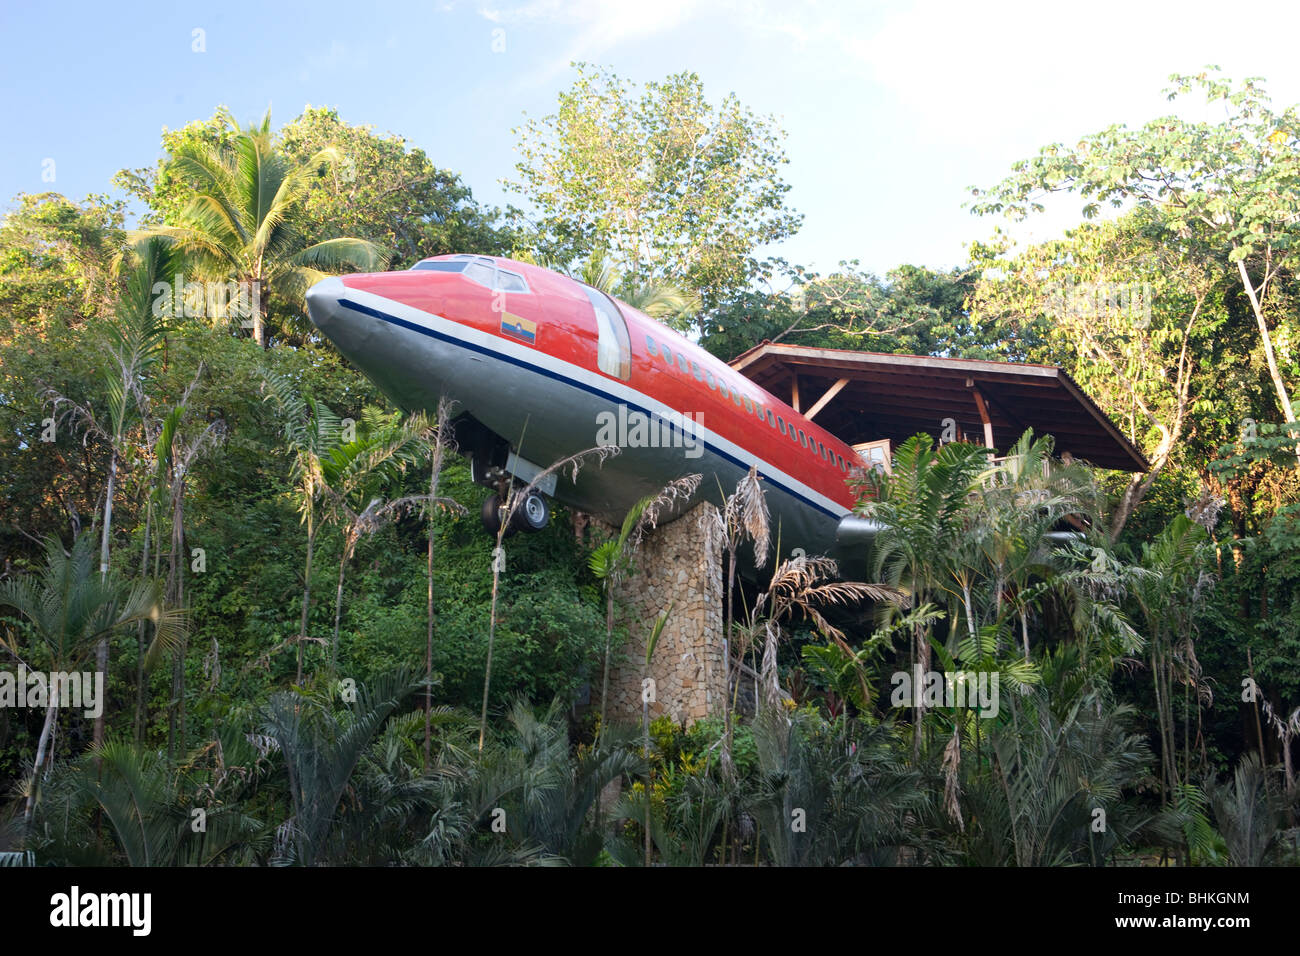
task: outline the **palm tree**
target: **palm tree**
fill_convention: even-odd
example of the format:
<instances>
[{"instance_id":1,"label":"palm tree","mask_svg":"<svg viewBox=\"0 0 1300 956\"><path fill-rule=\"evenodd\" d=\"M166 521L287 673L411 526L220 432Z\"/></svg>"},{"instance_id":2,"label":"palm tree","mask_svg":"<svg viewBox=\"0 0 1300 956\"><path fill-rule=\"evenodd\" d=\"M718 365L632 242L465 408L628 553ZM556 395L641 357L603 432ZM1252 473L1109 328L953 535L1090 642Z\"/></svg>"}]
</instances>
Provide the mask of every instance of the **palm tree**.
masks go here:
<instances>
[{"instance_id":1,"label":"palm tree","mask_svg":"<svg viewBox=\"0 0 1300 956\"><path fill-rule=\"evenodd\" d=\"M58 862L81 864L92 862L105 865L123 860L128 866L201 866L246 861L248 852L264 841L265 829L259 821L241 811L237 804L196 801L197 793L187 791L188 776L159 753L120 741L109 741L52 779L41 815L43 838L40 853ZM95 834L84 825L91 812L107 821L111 856L104 858ZM195 809L203 810L203 827L193 827Z\"/></svg>"},{"instance_id":2,"label":"palm tree","mask_svg":"<svg viewBox=\"0 0 1300 956\"><path fill-rule=\"evenodd\" d=\"M106 327L103 350L108 359L103 371L103 382L108 398L106 417L98 416L91 405L81 405L51 390L48 394L56 407L64 404L75 421L109 445L109 461L100 539L99 566L101 577L108 574L114 509L119 472L128 447L128 435L147 413L148 401L142 388L149 369L163 352L169 310L155 307L154 283L171 283L177 263L163 240L147 239L137 242L127 255L132 264L122 295L117 300L114 318ZM96 668L106 674L108 665L108 643L105 637L96 650ZM95 719L93 740L96 745L103 743L105 714Z\"/></svg>"},{"instance_id":3,"label":"palm tree","mask_svg":"<svg viewBox=\"0 0 1300 956\"><path fill-rule=\"evenodd\" d=\"M427 523L427 601L426 682L424 754L426 768L430 763L431 753L434 611L434 552L436 519L439 509L433 504L438 498L438 489L445 453L456 448L454 433L451 423L453 403L444 396L439 401L431 439L428 444L430 455L430 481L428 501L425 511Z\"/></svg>"},{"instance_id":4,"label":"palm tree","mask_svg":"<svg viewBox=\"0 0 1300 956\"><path fill-rule=\"evenodd\" d=\"M290 690L273 693L263 712L264 733L274 739L285 761L294 813L289 825L296 838L293 842L294 858L304 865L312 865L324 854L338 807L356 767L372 741L403 700L423 684L400 671L377 678L371 686L359 685L355 702L339 713L332 705Z\"/></svg>"},{"instance_id":5,"label":"palm tree","mask_svg":"<svg viewBox=\"0 0 1300 956\"><path fill-rule=\"evenodd\" d=\"M993 772L977 780L969 795L973 823L969 838L970 862L980 865L1102 865L1117 848L1160 822L1158 817L1124 794L1147 777L1152 756L1144 735L1131 732L1133 707L1115 704L1106 693L1086 692L1072 701L1052 701L1040 687L1021 696L1010 696L1005 703L1014 716L992 732Z\"/></svg>"},{"instance_id":6,"label":"palm tree","mask_svg":"<svg viewBox=\"0 0 1300 956\"><path fill-rule=\"evenodd\" d=\"M935 451L931 437L920 433L898 446L890 475L867 472L866 482L871 498L860 505L859 512L882 525L874 541L874 572L878 581L903 590L913 607L942 600L950 575L949 568L971 526L971 501L979 489L981 472L985 469L986 448L960 443L949 443ZM929 670L929 622L911 629L911 658L915 666ZM913 761L919 762L924 706L918 695L914 702Z\"/></svg>"},{"instance_id":7,"label":"palm tree","mask_svg":"<svg viewBox=\"0 0 1300 956\"><path fill-rule=\"evenodd\" d=\"M184 144L169 158L168 169L191 185L195 193L174 224L156 227L144 233L174 244L206 279L248 283L254 291L250 316L255 340L264 347L262 294L277 295L285 301L300 304L306 289L329 274L346 269L378 271L387 259L377 245L358 238L337 238L314 243L298 229L301 206L311 179L323 165L335 165L343 159L336 148L326 148L301 165L295 165L273 145L269 110L260 124L237 132L229 146L202 143Z\"/></svg>"},{"instance_id":8,"label":"palm tree","mask_svg":"<svg viewBox=\"0 0 1300 956\"><path fill-rule=\"evenodd\" d=\"M1240 758L1229 783L1220 783L1212 777L1206 781L1204 791L1226 845L1231 865L1257 867L1266 865L1280 844L1284 800L1270 788L1268 774L1257 754L1247 753Z\"/></svg>"},{"instance_id":9,"label":"palm tree","mask_svg":"<svg viewBox=\"0 0 1300 956\"><path fill-rule=\"evenodd\" d=\"M188 434L184 424L192 395L205 373L205 366L201 362L193 381L162 419L155 450L155 490L167 489L171 522L171 543L165 595L169 605L182 610L185 606L184 573L188 552L185 541L184 508L189 472L196 459L225 436L225 424L222 418L209 422L196 434ZM186 749L184 665L188 642L183 637L175 650L173 661L172 694L169 710L168 754L173 757ZM214 654L218 650L213 636Z\"/></svg>"},{"instance_id":10,"label":"palm tree","mask_svg":"<svg viewBox=\"0 0 1300 956\"><path fill-rule=\"evenodd\" d=\"M640 767L629 729L611 732L605 739L574 753L570 747L565 702L557 698L539 715L522 701L515 701L507 715L504 735L479 758L471 806L482 816L499 806L506 811L510 833L526 846L533 845L549 856L576 866L594 865L604 843L605 819L598 808L599 795L608 783Z\"/></svg>"},{"instance_id":11,"label":"palm tree","mask_svg":"<svg viewBox=\"0 0 1300 956\"><path fill-rule=\"evenodd\" d=\"M580 468L590 457L598 465L621 452L617 446L597 446L579 452L558 461L536 475L528 485L512 484L498 510L498 524L492 563L492 584L490 606L488 645L485 665L484 686L480 720L478 750L482 752L487 734L487 718L497 617L500 577L505 565L504 538L513 526L516 514L528 501L540 482L551 475L568 470L570 479L576 482Z\"/></svg>"},{"instance_id":12,"label":"palm tree","mask_svg":"<svg viewBox=\"0 0 1300 956\"><path fill-rule=\"evenodd\" d=\"M266 399L274 402L280 415L284 437L292 459L291 470L292 496L306 530L306 552L300 626L297 638L297 683L302 681L304 646L308 639L307 629L310 606L314 545L317 532L317 501L326 485L321 462L340 444L342 435L341 419L324 404L313 399L309 403L287 378L269 370L263 370L263 389Z\"/></svg>"},{"instance_id":13,"label":"palm tree","mask_svg":"<svg viewBox=\"0 0 1300 956\"><path fill-rule=\"evenodd\" d=\"M334 447L321 463L322 489L330 503L330 514L344 525L331 650L331 668L336 664L346 567L361 536L373 533L384 524L420 502L427 502L429 506L465 511L455 499L409 496L387 501L378 495L383 485L392 482L417 455L418 449L426 444L433 427L424 413L416 413L401 422L379 415L364 416L356 440Z\"/></svg>"},{"instance_id":14,"label":"palm tree","mask_svg":"<svg viewBox=\"0 0 1300 956\"><path fill-rule=\"evenodd\" d=\"M1204 576L1205 548L1209 537L1203 527L1178 513L1154 541L1141 544L1140 573L1131 574L1128 589L1146 625L1150 666L1161 744L1162 802L1167 801L1181 784L1187 784L1190 773L1191 702L1187 699L1189 692L1195 699L1198 724L1202 706L1212 702L1212 692L1204 679L1195 649L1196 627L1194 610L1207 592ZM1180 772L1174 710L1175 683L1183 685L1184 765Z\"/></svg>"},{"instance_id":15,"label":"palm tree","mask_svg":"<svg viewBox=\"0 0 1300 956\"><path fill-rule=\"evenodd\" d=\"M1061 576L1052 536L1067 521L1078 527L1095 527L1099 524L1100 496L1090 471L1081 464L1054 461L1050 456L1055 444L1050 436L1036 437L1027 429L1006 456L982 475L981 496L969 530L961 543L961 560L952 563L948 569L967 622L967 636L972 637L980 626L978 609L974 606L972 580L984 577L990 586L988 616L1001 620L1011 614L1019 620L1023 655L1027 661L1030 655L1029 624L1030 603L1038 596L1032 582L1069 581Z\"/></svg>"},{"instance_id":16,"label":"palm tree","mask_svg":"<svg viewBox=\"0 0 1300 956\"><path fill-rule=\"evenodd\" d=\"M886 724L858 726L847 743L835 724L798 710L789 716L768 709L759 714L753 728L759 766L758 784L746 802L761 828L774 866L824 866L866 862L888 865L897 862L898 851L908 840L907 823L929 800L917 772L903 766L893 747L893 728Z\"/></svg>"},{"instance_id":17,"label":"palm tree","mask_svg":"<svg viewBox=\"0 0 1300 956\"><path fill-rule=\"evenodd\" d=\"M84 663L99 642L106 640L116 628L148 619L154 624L152 655L179 645L187 632L183 610L166 606L156 582L143 580L127 587L110 572L96 573L94 566L95 544L90 532L77 537L69 554L56 536L50 535L44 542L46 565L43 571L0 582L0 607L9 607L25 618L51 671L71 672ZM25 822L30 823L37 797L40 776L58 707L59 682L51 682L43 727L38 742L26 803ZM16 647L4 645L10 653L22 660Z\"/></svg>"},{"instance_id":18,"label":"palm tree","mask_svg":"<svg viewBox=\"0 0 1300 956\"><path fill-rule=\"evenodd\" d=\"M848 645L844 633L825 617L823 610L829 607L854 605L864 601L880 602L895 606L901 603L902 596L896 587L837 580L839 567L834 560L823 557L801 557L782 562L774 571L767 589L756 598L752 619L756 627L761 623L765 640L760 676L764 709L775 712L780 702L777 671L777 647L783 622L798 615L811 620L818 630L850 657L856 659L856 655Z\"/></svg>"},{"instance_id":19,"label":"palm tree","mask_svg":"<svg viewBox=\"0 0 1300 956\"><path fill-rule=\"evenodd\" d=\"M747 539L753 545L755 569L762 569L767 561L770 538L769 512L756 467L752 467L730 496L724 496L722 509L714 513L716 528L720 535L722 548L727 553L727 573L725 581L724 608L725 613L724 630L724 738L721 767L729 782L732 772L732 711L731 672L732 654L736 654L738 660L743 660L743 651L737 651L734 638L734 599L737 552Z\"/></svg>"}]
</instances>

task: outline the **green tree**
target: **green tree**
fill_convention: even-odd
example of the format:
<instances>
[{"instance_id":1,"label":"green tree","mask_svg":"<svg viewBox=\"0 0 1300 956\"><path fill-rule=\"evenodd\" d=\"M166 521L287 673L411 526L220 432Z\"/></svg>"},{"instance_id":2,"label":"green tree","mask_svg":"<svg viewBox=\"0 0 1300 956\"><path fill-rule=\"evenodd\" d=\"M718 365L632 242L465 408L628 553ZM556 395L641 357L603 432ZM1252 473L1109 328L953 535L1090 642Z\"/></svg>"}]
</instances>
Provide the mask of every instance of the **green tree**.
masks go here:
<instances>
[{"instance_id":1,"label":"green tree","mask_svg":"<svg viewBox=\"0 0 1300 956\"><path fill-rule=\"evenodd\" d=\"M971 309L982 321L1010 330L1033 329L1043 343L1031 360L1063 365L1112 418L1124 423L1151 463L1149 471L1131 476L1111 517L1110 536L1115 539L1160 477L1173 465L1185 466L1200 447L1185 440L1189 433L1214 433L1215 400L1229 389L1223 377L1242 374L1225 366L1223 353L1235 351L1229 316L1223 308L1223 270L1183 244L1166 243L1167 234L1138 214L1116 222L1084 223L1060 240L1052 240L1008 256L1004 239L975 245L975 259L985 273L971 297Z\"/></svg>"},{"instance_id":2,"label":"green tree","mask_svg":"<svg viewBox=\"0 0 1300 956\"><path fill-rule=\"evenodd\" d=\"M315 237L361 236L392 252L393 263L407 265L426 257L457 252L505 254L514 242L510 232L497 226L497 210L482 207L474 201L471 191L454 172L436 167L422 149L410 148L402 137L377 135L370 127L345 124L335 110L309 107L279 132L278 145L292 163L307 164L323 150L335 149L340 157L326 175L309 181L303 201L304 232Z\"/></svg>"},{"instance_id":3,"label":"green tree","mask_svg":"<svg viewBox=\"0 0 1300 956\"><path fill-rule=\"evenodd\" d=\"M85 662L96 647L116 629L146 619L154 624L154 650L161 651L177 645L186 633L185 617L179 609L166 607L156 582L142 581L127 587L110 572L102 573L95 568L95 541L90 533L77 537L69 554L56 536L50 535L44 543L46 566L39 574L22 575L0 583L0 607L9 607L25 619L36 642L35 649L49 671L72 672ZM39 790L39 781L59 704L59 682L52 682L47 694L46 714L33 763L33 776L28 787L25 820L30 822ZM20 661L25 661L17 643L4 642L5 649Z\"/></svg>"},{"instance_id":4,"label":"green tree","mask_svg":"<svg viewBox=\"0 0 1300 956\"><path fill-rule=\"evenodd\" d=\"M168 159L168 168L191 187L189 201L167 224L151 227L143 235L160 237L176 245L205 279L248 283L248 317L258 344L265 345L263 295L298 305L285 308L286 320L300 332L306 328L301 301L306 289L330 273L349 268L372 272L382 267L386 255L372 242L346 236L314 242L303 229L302 203L310 184L320 170L340 163L340 151L329 146L301 163L293 163L273 142L268 111L260 126L251 126L235 135L228 145L215 145L201 140L181 143Z\"/></svg>"},{"instance_id":5,"label":"green tree","mask_svg":"<svg viewBox=\"0 0 1300 956\"><path fill-rule=\"evenodd\" d=\"M306 528L306 550L300 626L297 638L297 681L302 679L304 646L308 639L308 622L311 598L312 566L316 536L318 532L317 503L324 493L326 482L322 463L342 442L341 418L320 401L306 399L288 378L270 370L263 370L263 386L266 400L274 402L280 417L285 443L291 458L290 474L292 483L291 496Z\"/></svg>"},{"instance_id":6,"label":"green tree","mask_svg":"<svg viewBox=\"0 0 1300 956\"><path fill-rule=\"evenodd\" d=\"M1174 75L1170 99L1200 90L1208 102L1221 102L1227 115L1221 122L1192 122L1173 115L1156 119L1135 130L1119 124L1082 138L1075 146L1049 145L1034 158L1016 163L1011 176L986 193L974 188L974 209L979 215L1000 212L1018 220L1043 208L1044 193L1072 192L1085 199L1084 217L1095 217L1105 202L1116 208L1134 207L1163 232L1162 240L1203 264L1231 274L1249 302L1277 404L1286 422L1296 421L1287 379L1300 374L1295 358L1280 363L1275 341L1295 342L1298 331L1293 316L1278 313L1269 306L1298 266L1297 224L1300 220L1300 109L1273 110L1259 81L1251 78L1236 86L1213 71L1190 76Z\"/></svg>"},{"instance_id":7,"label":"green tree","mask_svg":"<svg viewBox=\"0 0 1300 956\"><path fill-rule=\"evenodd\" d=\"M575 84L560 95L557 112L540 120L530 119L517 131L522 159L516 166L518 178L505 184L531 204L537 243L544 254L557 261L580 260L598 249L606 249L616 268L644 286L668 279L702 295L706 307L742 287L761 270L754 250L793 234L801 218L787 209L781 167L788 162L781 145L782 133L771 118L757 117L730 95L716 106L707 101L699 76L685 72L646 85L639 96L629 83L609 71L578 64Z\"/></svg>"},{"instance_id":8,"label":"green tree","mask_svg":"<svg viewBox=\"0 0 1300 956\"><path fill-rule=\"evenodd\" d=\"M100 536L100 575L108 575L119 471L124 456L130 453L128 438L146 413L148 401L143 389L151 366L162 356L169 312L155 308L155 284L169 285L175 270L174 260L165 243L155 238L138 242L133 251L134 262L124 290L117 303L115 319L106 325L102 352L108 360L102 374L107 407L105 414L97 414L90 403L80 404L51 390L49 394L56 408L64 404L74 420L108 446L109 455ZM109 651L107 635L102 637L96 652L97 670L107 673ZM104 740L105 715L101 713L95 721L94 744L99 746Z\"/></svg>"}]
</instances>

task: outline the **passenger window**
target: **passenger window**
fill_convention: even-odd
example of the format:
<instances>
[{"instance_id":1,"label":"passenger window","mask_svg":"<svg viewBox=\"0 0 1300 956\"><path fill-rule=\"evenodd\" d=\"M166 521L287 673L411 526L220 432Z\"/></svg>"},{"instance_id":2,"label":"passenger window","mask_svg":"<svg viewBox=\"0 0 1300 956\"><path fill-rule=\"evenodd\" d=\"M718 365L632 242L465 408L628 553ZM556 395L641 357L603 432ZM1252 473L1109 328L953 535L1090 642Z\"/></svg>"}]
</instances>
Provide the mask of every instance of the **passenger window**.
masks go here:
<instances>
[{"instance_id":1,"label":"passenger window","mask_svg":"<svg viewBox=\"0 0 1300 956\"><path fill-rule=\"evenodd\" d=\"M772 410L770 408L766 410L766 415L769 426L776 427L776 419Z\"/></svg>"},{"instance_id":2,"label":"passenger window","mask_svg":"<svg viewBox=\"0 0 1300 956\"><path fill-rule=\"evenodd\" d=\"M799 441L802 446L806 447L807 441L805 434L802 429L798 429L798 435Z\"/></svg>"},{"instance_id":3,"label":"passenger window","mask_svg":"<svg viewBox=\"0 0 1300 956\"><path fill-rule=\"evenodd\" d=\"M702 369L697 362L692 361L690 364L695 378L700 382L704 382L704 374Z\"/></svg>"},{"instance_id":4,"label":"passenger window","mask_svg":"<svg viewBox=\"0 0 1300 956\"><path fill-rule=\"evenodd\" d=\"M606 374L626 380L630 377L630 338L626 324L620 312L609 297L590 287L584 286L585 291L593 307L596 316L598 331L597 364L599 369Z\"/></svg>"},{"instance_id":5,"label":"passenger window","mask_svg":"<svg viewBox=\"0 0 1300 956\"><path fill-rule=\"evenodd\" d=\"M718 384L718 388L721 395L724 399L729 398L729 391L723 380L719 379Z\"/></svg>"},{"instance_id":6,"label":"passenger window","mask_svg":"<svg viewBox=\"0 0 1300 956\"><path fill-rule=\"evenodd\" d=\"M706 378L708 386L711 390L716 390L717 384L714 377L711 372L706 371Z\"/></svg>"},{"instance_id":7,"label":"passenger window","mask_svg":"<svg viewBox=\"0 0 1300 956\"><path fill-rule=\"evenodd\" d=\"M679 352L677 355L677 364L679 369L684 373L689 374L688 363L684 356Z\"/></svg>"},{"instance_id":8,"label":"passenger window","mask_svg":"<svg viewBox=\"0 0 1300 956\"><path fill-rule=\"evenodd\" d=\"M783 419L781 416L777 416L776 423L778 430L780 434L785 435L786 433L786 427Z\"/></svg>"},{"instance_id":9,"label":"passenger window","mask_svg":"<svg viewBox=\"0 0 1300 956\"><path fill-rule=\"evenodd\" d=\"M646 334L646 346L648 354L653 356L658 354L656 344L652 337Z\"/></svg>"},{"instance_id":10,"label":"passenger window","mask_svg":"<svg viewBox=\"0 0 1300 956\"><path fill-rule=\"evenodd\" d=\"M670 367L674 362L673 355L669 347L666 344L662 349L663 356Z\"/></svg>"}]
</instances>

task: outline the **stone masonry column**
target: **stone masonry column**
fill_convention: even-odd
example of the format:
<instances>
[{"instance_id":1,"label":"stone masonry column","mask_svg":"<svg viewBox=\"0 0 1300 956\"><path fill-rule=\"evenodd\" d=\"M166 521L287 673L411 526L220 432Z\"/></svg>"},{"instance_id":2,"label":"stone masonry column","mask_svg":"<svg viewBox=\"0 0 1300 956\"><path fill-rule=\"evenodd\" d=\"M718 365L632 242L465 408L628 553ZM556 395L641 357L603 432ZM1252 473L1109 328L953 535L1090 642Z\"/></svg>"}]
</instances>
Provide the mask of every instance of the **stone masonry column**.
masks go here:
<instances>
[{"instance_id":1,"label":"stone masonry column","mask_svg":"<svg viewBox=\"0 0 1300 956\"><path fill-rule=\"evenodd\" d=\"M647 673L655 682L655 700L650 706L651 719L666 713L687 726L703 717L721 714L725 699L725 669L723 655L723 575L721 536L717 526L717 508L706 502L646 535L634 559L635 571L614 590L619 620L627 627L628 639L611 662L608 711L610 721L640 721L646 645L659 614L673 605Z\"/></svg>"}]
</instances>

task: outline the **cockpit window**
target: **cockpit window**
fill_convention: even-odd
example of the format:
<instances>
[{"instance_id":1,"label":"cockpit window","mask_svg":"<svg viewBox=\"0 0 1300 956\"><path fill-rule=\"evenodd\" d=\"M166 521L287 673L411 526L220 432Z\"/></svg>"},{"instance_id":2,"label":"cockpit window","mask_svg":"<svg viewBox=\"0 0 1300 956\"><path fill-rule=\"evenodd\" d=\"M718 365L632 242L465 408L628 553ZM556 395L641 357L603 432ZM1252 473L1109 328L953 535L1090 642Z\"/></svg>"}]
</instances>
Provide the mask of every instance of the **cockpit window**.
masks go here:
<instances>
[{"instance_id":1,"label":"cockpit window","mask_svg":"<svg viewBox=\"0 0 1300 956\"><path fill-rule=\"evenodd\" d=\"M427 260L416 263L411 270L428 271L451 272L457 273L462 272L466 269L468 262L464 260Z\"/></svg>"},{"instance_id":2,"label":"cockpit window","mask_svg":"<svg viewBox=\"0 0 1300 956\"><path fill-rule=\"evenodd\" d=\"M506 292L516 292L527 293L529 290L527 285L523 278L516 273L500 270L498 274L497 288Z\"/></svg>"},{"instance_id":3,"label":"cockpit window","mask_svg":"<svg viewBox=\"0 0 1300 956\"><path fill-rule=\"evenodd\" d=\"M495 265L489 260L477 259L467 264L464 273L466 277L490 289L494 288L496 273Z\"/></svg>"}]
</instances>

